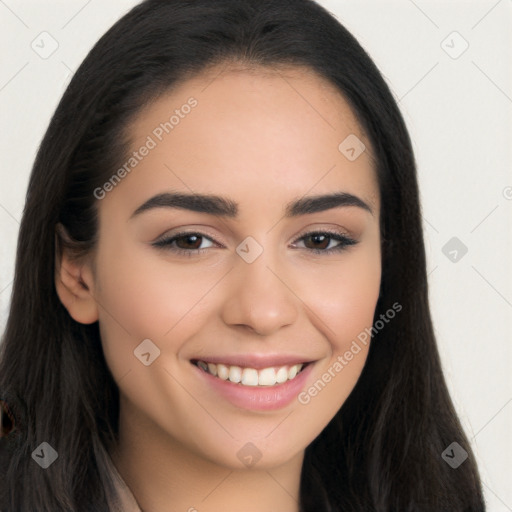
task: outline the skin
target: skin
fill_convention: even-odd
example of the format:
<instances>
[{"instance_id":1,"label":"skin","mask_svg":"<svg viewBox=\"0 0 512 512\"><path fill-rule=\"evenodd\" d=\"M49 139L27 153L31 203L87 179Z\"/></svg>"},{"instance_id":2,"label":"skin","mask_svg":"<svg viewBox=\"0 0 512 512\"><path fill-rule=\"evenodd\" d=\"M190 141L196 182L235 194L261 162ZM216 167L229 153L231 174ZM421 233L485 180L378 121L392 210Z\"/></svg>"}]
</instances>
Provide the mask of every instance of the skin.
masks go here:
<instances>
[{"instance_id":1,"label":"skin","mask_svg":"<svg viewBox=\"0 0 512 512\"><path fill-rule=\"evenodd\" d=\"M140 147L155 128L193 95L199 104L99 203L99 239L94 254L78 262L64 251L56 284L60 298L76 322L99 322L106 361L120 390L120 442L110 455L143 510L153 512L173 510L226 511L267 512L271 510L297 512L303 452L338 411L358 380L368 352L368 344L305 406L297 400L275 411L254 411L236 407L203 383L189 361L200 354L293 353L315 361L305 391L327 371L365 328L370 328L379 294L381 271L379 220L379 192L369 143L345 100L331 85L308 70L293 68L279 70L230 68L219 74L219 68L208 71L164 95L142 110L129 128L133 151ZM239 204L238 218L227 218L180 209L158 207L130 218L137 208L153 195L170 191L221 195ZM336 191L351 192L371 206L373 213L353 205L284 219L284 207L293 199ZM202 253L190 257L150 245L156 240L183 230L203 232ZM348 234L359 242L339 252L316 254L310 238L301 238L304 234L325 229ZM354 161L349 161L337 148L349 134L355 134L368 148ZM148 337L161 350L160 356L148 367L134 357L134 349ZM247 264L234 249L249 235L264 249L254 263ZM263 456L253 467L243 466L236 453L248 442L252 442ZM333 238L329 248L340 244Z\"/></svg>"}]
</instances>

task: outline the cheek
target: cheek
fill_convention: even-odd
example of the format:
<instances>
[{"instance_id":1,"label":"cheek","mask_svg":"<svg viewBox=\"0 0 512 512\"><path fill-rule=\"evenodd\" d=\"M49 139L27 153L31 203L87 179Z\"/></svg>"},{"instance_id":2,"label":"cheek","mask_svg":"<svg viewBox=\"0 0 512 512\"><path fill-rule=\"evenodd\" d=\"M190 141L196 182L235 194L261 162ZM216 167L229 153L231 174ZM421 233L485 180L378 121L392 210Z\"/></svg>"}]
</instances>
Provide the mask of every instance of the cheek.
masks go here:
<instances>
[{"instance_id":1,"label":"cheek","mask_svg":"<svg viewBox=\"0 0 512 512\"><path fill-rule=\"evenodd\" d=\"M322 333L330 346L331 353L324 359L320 361L313 381L298 395L299 411L304 432L316 437L338 412L358 381L365 363L369 348L370 338L369 334L372 325L380 288L381 270L379 250L373 252L359 252L351 258L346 258L342 264L319 271L304 284L303 292L307 306L311 312L310 319Z\"/></svg>"},{"instance_id":2,"label":"cheek","mask_svg":"<svg viewBox=\"0 0 512 512\"><path fill-rule=\"evenodd\" d=\"M369 249L364 251L360 250L342 254L338 261L318 267L313 274L305 272L301 284L302 294L308 307L314 314L311 318L316 317L317 328L322 332L331 345L332 351L337 353L346 351L353 340L366 328L372 325L374 313L380 290L381 272L380 252L376 244L373 251Z\"/></svg>"},{"instance_id":3,"label":"cheek","mask_svg":"<svg viewBox=\"0 0 512 512\"><path fill-rule=\"evenodd\" d=\"M134 367L138 368L140 364L134 365L134 350L146 339L150 339L160 350L172 348L161 354L165 358L179 351L181 340L185 340L192 335L199 322L199 317L204 314L204 297L215 285L219 278L219 269L215 271L200 265L174 265L161 256L156 257L148 248L125 247L118 242L116 252L106 244L98 251L97 261L96 298L100 308L99 325L105 356L114 373L121 376Z\"/></svg>"}]
</instances>

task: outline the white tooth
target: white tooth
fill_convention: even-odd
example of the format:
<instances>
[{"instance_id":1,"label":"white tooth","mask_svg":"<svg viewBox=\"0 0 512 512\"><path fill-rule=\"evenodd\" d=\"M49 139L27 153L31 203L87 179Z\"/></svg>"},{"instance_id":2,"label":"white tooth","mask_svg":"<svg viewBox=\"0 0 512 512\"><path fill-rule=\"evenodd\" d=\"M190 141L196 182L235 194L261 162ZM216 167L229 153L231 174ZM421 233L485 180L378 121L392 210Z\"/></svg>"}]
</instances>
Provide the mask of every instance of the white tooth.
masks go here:
<instances>
[{"instance_id":1,"label":"white tooth","mask_svg":"<svg viewBox=\"0 0 512 512\"><path fill-rule=\"evenodd\" d=\"M217 375L220 379L225 380L227 380L229 377L229 370L227 366L222 364L217 364Z\"/></svg>"},{"instance_id":2,"label":"white tooth","mask_svg":"<svg viewBox=\"0 0 512 512\"><path fill-rule=\"evenodd\" d=\"M276 384L276 373L274 369L275 368L266 368L262 370L261 369L258 375L258 384L261 386L271 386Z\"/></svg>"},{"instance_id":3,"label":"white tooth","mask_svg":"<svg viewBox=\"0 0 512 512\"><path fill-rule=\"evenodd\" d=\"M298 365L295 365L291 366L288 372L288 379L292 379L297 375L298 369Z\"/></svg>"},{"instance_id":4,"label":"white tooth","mask_svg":"<svg viewBox=\"0 0 512 512\"><path fill-rule=\"evenodd\" d=\"M257 386L258 384L258 371L254 369L250 368L245 368L242 373L242 376L241 381L243 385L252 386Z\"/></svg>"},{"instance_id":5,"label":"white tooth","mask_svg":"<svg viewBox=\"0 0 512 512\"><path fill-rule=\"evenodd\" d=\"M240 367L236 366L231 366L229 369L229 379L231 382L238 383L241 381L242 374L242 370Z\"/></svg>"},{"instance_id":6,"label":"white tooth","mask_svg":"<svg viewBox=\"0 0 512 512\"><path fill-rule=\"evenodd\" d=\"M304 365L300 364L294 365L289 367L285 366L278 368L265 368L259 371L253 368L244 368L237 366L229 366L222 364L207 363L203 361L198 361L197 365L211 374L218 377L223 380L228 380L234 383L240 383L247 386L272 386L283 383L294 378L300 372Z\"/></svg>"},{"instance_id":7,"label":"white tooth","mask_svg":"<svg viewBox=\"0 0 512 512\"><path fill-rule=\"evenodd\" d=\"M286 366L280 368L279 369L276 374L276 382L278 383L282 383L288 380L288 370Z\"/></svg>"}]
</instances>

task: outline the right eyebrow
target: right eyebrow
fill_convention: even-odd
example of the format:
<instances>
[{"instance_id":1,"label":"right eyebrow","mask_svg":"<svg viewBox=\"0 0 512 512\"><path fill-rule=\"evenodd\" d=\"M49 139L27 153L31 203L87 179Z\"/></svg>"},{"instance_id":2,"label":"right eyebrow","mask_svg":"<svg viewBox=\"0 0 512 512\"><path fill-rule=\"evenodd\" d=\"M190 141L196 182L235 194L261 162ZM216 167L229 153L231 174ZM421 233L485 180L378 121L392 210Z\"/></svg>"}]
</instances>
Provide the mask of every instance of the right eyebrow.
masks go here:
<instances>
[{"instance_id":1,"label":"right eyebrow","mask_svg":"<svg viewBox=\"0 0 512 512\"><path fill-rule=\"evenodd\" d=\"M194 194L176 193L162 193L152 197L141 205L132 213L131 218L151 209L164 207L184 209L202 213L232 218L236 217L238 213L238 208L237 204L230 200L219 196Z\"/></svg>"}]
</instances>

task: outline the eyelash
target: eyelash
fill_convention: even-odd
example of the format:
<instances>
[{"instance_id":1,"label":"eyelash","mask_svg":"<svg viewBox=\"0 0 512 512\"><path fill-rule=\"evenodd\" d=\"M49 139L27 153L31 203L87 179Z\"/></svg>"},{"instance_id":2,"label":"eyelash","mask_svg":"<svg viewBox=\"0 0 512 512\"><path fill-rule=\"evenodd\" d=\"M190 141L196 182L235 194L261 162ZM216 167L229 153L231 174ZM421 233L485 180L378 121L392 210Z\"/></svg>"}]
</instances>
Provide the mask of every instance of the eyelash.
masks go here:
<instances>
[{"instance_id":1,"label":"eyelash","mask_svg":"<svg viewBox=\"0 0 512 512\"><path fill-rule=\"evenodd\" d=\"M190 257L204 253L209 248L197 249L184 249L171 246L175 241L188 236L194 236L207 239L216 243L212 238L205 235L203 233L190 231L190 232L184 231L170 237L161 239L154 242L151 244L157 248L172 251L172 252ZM345 250L350 246L356 245L359 242L341 233L328 231L312 231L306 233L296 240L299 241L309 237L321 235L342 243L329 249L305 249L317 254L322 254L327 255Z\"/></svg>"}]
</instances>

